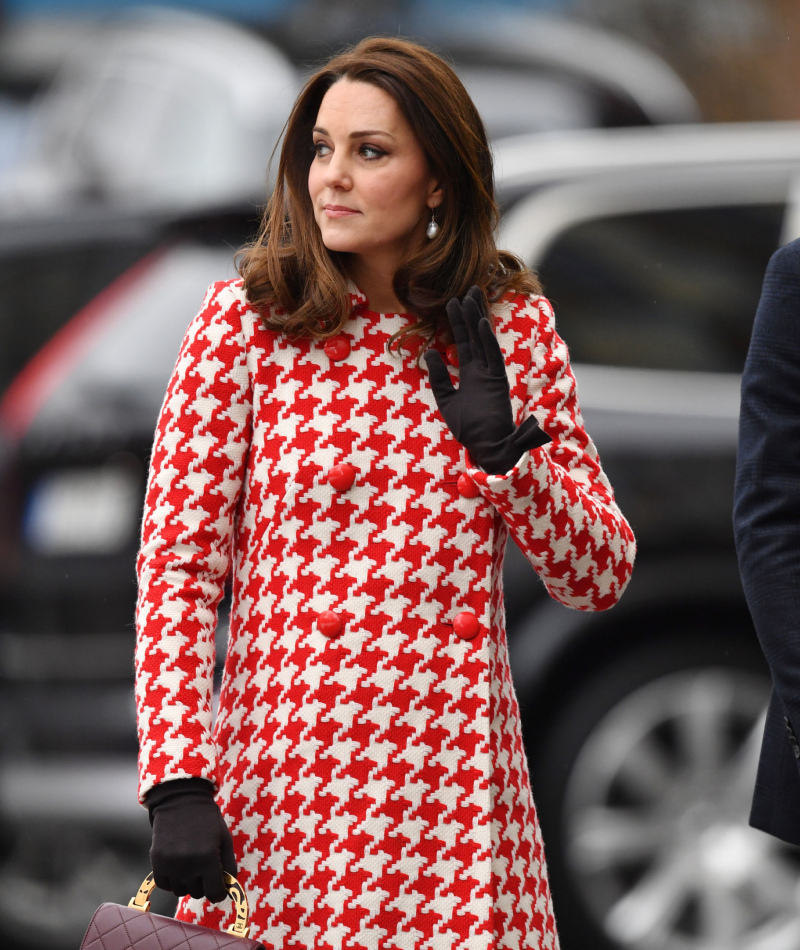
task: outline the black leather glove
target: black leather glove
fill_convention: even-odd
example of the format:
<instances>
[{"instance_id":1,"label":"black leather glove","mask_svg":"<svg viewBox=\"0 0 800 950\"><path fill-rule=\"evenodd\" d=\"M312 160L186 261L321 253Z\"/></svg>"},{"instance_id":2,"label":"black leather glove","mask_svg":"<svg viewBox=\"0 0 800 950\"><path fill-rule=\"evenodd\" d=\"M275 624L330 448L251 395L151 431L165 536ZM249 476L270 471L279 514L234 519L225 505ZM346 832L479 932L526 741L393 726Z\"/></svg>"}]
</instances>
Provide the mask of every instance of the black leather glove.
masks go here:
<instances>
[{"instance_id":1,"label":"black leather glove","mask_svg":"<svg viewBox=\"0 0 800 950\"><path fill-rule=\"evenodd\" d=\"M223 876L223 870L235 876L237 872L232 837L215 800L212 784L204 779L188 778L164 782L145 793L145 804L148 809L153 833L150 857L156 886L179 896L204 897L216 904L227 897Z\"/></svg>"},{"instance_id":2,"label":"black leather glove","mask_svg":"<svg viewBox=\"0 0 800 950\"><path fill-rule=\"evenodd\" d=\"M512 469L526 451L552 441L531 415L518 428L514 421L508 381L502 351L486 315L483 295L478 287L472 286L460 304L457 298L451 298L446 308L458 354L459 366L459 387L455 388L440 354L431 348L424 355L429 372L431 386L441 414L455 438L468 450L475 463L489 474L502 474Z\"/></svg>"}]
</instances>

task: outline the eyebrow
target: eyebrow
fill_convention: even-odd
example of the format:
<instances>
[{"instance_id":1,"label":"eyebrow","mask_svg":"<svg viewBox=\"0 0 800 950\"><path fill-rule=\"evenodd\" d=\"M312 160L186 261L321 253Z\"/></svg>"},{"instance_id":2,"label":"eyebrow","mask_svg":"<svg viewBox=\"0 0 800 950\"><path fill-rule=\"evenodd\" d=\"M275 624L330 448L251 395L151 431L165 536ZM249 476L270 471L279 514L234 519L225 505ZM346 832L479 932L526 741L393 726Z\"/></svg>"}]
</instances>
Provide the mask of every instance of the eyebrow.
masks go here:
<instances>
[{"instance_id":1,"label":"eyebrow","mask_svg":"<svg viewBox=\"0 0 800 950\"><path fill-rule=\"evenodd\" d=\"M348 137L351 139L357 139L367 137L374 135L382 135L391 138L395 138L392 134L384 130L374 130L353 131ZM311 131L324 135L329 135L328 131L322 127L316 126Z\"/></svg>"}]
</instances>

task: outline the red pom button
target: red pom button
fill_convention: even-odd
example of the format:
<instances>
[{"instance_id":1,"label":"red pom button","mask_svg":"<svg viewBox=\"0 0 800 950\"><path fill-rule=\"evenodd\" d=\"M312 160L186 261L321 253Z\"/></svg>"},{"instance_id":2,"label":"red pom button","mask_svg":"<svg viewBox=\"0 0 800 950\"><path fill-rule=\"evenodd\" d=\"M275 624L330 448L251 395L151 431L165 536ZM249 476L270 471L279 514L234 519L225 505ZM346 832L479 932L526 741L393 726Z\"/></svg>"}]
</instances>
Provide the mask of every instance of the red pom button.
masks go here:
<instances>
[{"instance_id":1,"label":"red pom button","mask_svg":"<svg viewBox=\"0 0 800 950\"><path fill-rule=\"evenodd\" d=\"M456 635L463 640L471 640L475 638L480 631L481 627L477 617L472 612L464 611L456 615L453 621L453 628Z\"/></svg>"},{"instance_id":2,"label":"red pom button","mask_svg":"<svg viewBox=\"0 0 800 950\"><path fill-rule=\"evenodd\" d=\"M337 335L325 341L324 346L324 351L332 361L336 362L341 361L347 358L351 351L351 345L349 339L343 335Z\"/></svg>"},{"instance_id":3,"label":"red pom button","mask_svg":"<svg viewBox=\"0 0 800 950\"><path fill-rule=\"evenodd\" d=\"M328 610L319 614L317 621L317 626L320 632L328 638L332 639L338 636L342 630L342 622L340 617L335 612Z\"/></svg>"},{"instance_id":4,"label":"red pom button","mask_svg":"<svg viewBox=\"0 0 800 950\"><path fill-rule=\"evenodd\" d=\"M459 366L458 350L456 344L450 344L445 351L446 357L449 364L455 367Z\"/></svg>"},{"instance_id":5,"label":"red pom button","mask_svg":"<svg viewBox=\"0 0 800 950\"><path fill-rule=\"evenodd\" d=\"M468 474L465 473L460 475L457 481L457 490L464 498L474 498L479 496L480 491L476 483Z\"/></svg>"},{"instance_id":6,"label":"red pom button","mask_svg":"<svg viewBox=\"0 0 800 950\"><path fill-rule=\"evenodd\" d=\"M342 492L349 490L353 485L355 481L357 472L356 468L347 462L334 465L329 471L327 475L327 480L335 490Z\"/></svg>"}]
</instances>

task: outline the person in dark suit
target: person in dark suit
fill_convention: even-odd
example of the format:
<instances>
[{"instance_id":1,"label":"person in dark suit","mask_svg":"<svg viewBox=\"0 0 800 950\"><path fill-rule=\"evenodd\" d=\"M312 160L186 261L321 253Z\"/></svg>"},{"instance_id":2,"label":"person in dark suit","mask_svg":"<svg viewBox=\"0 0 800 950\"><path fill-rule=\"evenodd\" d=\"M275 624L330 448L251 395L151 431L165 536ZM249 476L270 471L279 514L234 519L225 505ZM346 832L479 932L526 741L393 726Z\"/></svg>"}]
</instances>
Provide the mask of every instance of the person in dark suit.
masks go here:
<instances>
[{"instance_id":1,"label":"person in dark suit","mask_svg":"<svg viewBox=\"0 0 800 950\"><path fill-rule=\"evenodd\" d=\"M750 819L753 826L793 844L800 844L800 663L800 239L777 250L768 264L743 377L734 512L734 528L741 576L748 605L772 675L773 689L768 711Z\"/></svg>"}]
</instances>

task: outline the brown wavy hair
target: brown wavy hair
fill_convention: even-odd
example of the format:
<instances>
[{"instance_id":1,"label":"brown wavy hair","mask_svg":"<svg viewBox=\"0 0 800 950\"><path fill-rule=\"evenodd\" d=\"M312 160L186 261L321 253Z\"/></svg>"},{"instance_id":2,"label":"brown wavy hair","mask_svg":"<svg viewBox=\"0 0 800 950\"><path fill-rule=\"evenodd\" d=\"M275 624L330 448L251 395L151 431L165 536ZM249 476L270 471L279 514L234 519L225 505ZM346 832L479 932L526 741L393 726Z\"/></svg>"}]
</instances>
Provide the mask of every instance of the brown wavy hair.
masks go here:
<instances>
[{"instance_id":1,"label":"brown wavy hair","mask_svg":"<svg viewBox=\"0 0 800 950\"><path fill-rule=\"evenodd\" d=\"M324 94L335 83L344 79L372 84L392 95L414 132L443 188L442 204L435 211L440 230L437 238L410 252L393 277L394 296L419 320L395 336L397 344L408 334L418 334L429 340L439 331L449 335L444 307L452 296L462 297L471 286L478 285L491 303L508 292L540 293L538 279L516 256L496 248L493 236L500 216L494 194L493 162L482 119L460 80L445 60L421 45L397 38L372 37L337 55L307 81L294 106L285 127L276 182L255 240L239 252L238 265L249 302L260 312L267 327L295 338L326 338L338 332L350 316L351 308L347 282L347 254L330 251L323 244L308 191L308 174L313 157L312 132Z\"/></svg>"}]
</instances>

